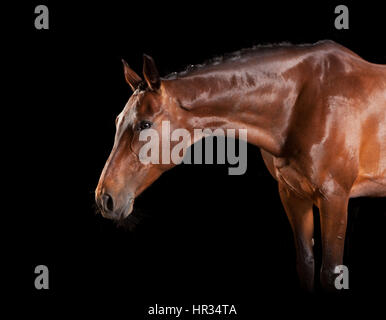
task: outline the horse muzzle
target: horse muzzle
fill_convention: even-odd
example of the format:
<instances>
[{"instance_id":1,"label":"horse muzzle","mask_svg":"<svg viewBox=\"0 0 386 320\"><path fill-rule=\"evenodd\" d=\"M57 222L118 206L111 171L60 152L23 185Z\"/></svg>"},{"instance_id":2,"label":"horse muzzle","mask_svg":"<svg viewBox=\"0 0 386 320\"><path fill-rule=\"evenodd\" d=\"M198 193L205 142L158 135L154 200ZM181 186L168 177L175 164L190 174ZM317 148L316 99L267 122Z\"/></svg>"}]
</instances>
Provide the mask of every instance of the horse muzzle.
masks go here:
<instances>
[{"instance_id":1,"label":"horse muzzle","mask_svg":"<svg viewBox=\"0 0 386 320\"><path fill-rule=\"evenodd\" d=\"M103 217L109 219L116 220L120 220L124 219L129 215L130 215L133 210L134 198L134 194L129 194L123 202L123 204L119 204L120 201L114 198L111 194L107 193L100 194L96 193L96 202L100 210Z\"/></svg>"}]
</instances>

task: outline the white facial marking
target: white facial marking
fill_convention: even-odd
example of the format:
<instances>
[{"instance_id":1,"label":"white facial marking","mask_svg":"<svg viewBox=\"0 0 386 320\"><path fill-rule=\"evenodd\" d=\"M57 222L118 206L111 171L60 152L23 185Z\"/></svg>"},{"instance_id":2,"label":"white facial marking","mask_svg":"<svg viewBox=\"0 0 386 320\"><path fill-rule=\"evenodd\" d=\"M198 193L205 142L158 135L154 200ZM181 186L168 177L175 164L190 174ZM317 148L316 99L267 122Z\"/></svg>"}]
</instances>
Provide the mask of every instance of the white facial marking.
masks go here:
<instances>
[{"instance_id":1,"label":"white facial marking","mask_svg":"<svg viewBox=\"0 0 386 320\"><path fill-rule=\"evenodd\" d=\"M132 125L136 122L137 116L137 112L136 108L138 100L137 96L132 98L134 99L130 99L126 104L124 108L117 118L117 130L119 130L122 128L126 128L131 125Z\"/></svg>"}]
</instances>

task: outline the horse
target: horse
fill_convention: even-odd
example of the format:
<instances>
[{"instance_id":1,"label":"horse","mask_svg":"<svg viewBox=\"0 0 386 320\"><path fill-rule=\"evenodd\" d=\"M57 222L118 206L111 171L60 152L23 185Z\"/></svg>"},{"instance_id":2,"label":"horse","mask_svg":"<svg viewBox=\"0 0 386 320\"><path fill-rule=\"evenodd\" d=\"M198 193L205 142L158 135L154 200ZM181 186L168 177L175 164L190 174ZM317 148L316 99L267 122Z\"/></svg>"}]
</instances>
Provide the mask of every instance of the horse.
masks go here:
<instances>
[{"instance_id":1,"label":"horse","mask_svg":"<svg viewBox=\"0 0 386 320\"><path fill-rule=\"evenodd\" d=\"M283 44L259 46L239 51L231 55L161 78L152 57L143 55L143 79L123 60L125 78L133 92L123 110L116 119L116 132L113 148L101 174L95 193L96 202L105 218L118 220L126 218L133 210L134 199L165 172L177 164L171 163L164 164L142 163L137 155L144 142L139 139L140 133L151 128L160 131L162 121L169 121L172 129L183 128L191 132L196 128L247 129L249 143L259 147L265 164L278 185L278 191L293 232L296 251L296 265L301 287L308 291L314 291L313 214L313 204L319 209L322 245L322 259L320 278L322 288L334 290L335 272L337 266L342 265L349 199L356 197L386 197L386 66L368 62L344 46L327 39L311 44Z\"/></svg>"}]
</instances>

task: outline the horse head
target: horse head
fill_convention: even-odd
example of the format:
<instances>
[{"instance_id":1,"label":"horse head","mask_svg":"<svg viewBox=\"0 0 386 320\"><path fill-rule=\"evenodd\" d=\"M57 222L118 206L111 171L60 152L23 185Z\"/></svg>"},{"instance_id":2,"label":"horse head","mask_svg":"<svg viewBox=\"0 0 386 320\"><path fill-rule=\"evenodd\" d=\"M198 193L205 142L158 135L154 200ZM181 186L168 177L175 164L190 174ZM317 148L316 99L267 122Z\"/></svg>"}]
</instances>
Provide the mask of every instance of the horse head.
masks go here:
<instances>
[{"instance_id":1,"label":"horse head","mask_svg":"<svg viewBox=\"0 0 386 320\"><path fill-rule=\"evenodd\" d=\"M103 216L110 219L118 220L126 218L133 210L134 199L158 178L161 174L176 165L173 163L158 163L141 160L141 149L147 142L140 139L141 134L150 131L159 136L155 141L165 149L162 139L161 128L164 121L171 123L171 127L179 127L180 112L183 112L175 98L169 93L159 75L153 59L144 54L143 74L144 80L129 67L123 59L124 73L126 81L130 86L133 92L123 110L116 119L116 130L113 148L101 174L95 193L96 202ZM169 143L166 148L172 148L173 143ZM160 155L163 150L159 147Z\"/></svg>"}]
</instances>

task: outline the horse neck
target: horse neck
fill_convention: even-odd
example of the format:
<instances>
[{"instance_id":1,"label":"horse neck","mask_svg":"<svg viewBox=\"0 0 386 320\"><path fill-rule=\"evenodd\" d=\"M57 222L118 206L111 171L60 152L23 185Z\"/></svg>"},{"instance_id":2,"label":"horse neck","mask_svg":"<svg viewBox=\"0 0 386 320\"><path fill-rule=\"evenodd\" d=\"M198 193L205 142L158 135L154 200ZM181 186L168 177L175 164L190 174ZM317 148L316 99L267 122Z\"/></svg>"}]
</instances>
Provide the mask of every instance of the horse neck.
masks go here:
<instances>
[{"instance_id":1,"label":"horse neck","mask_svg":"<svg viewBox=\"0 0 386 320\"><path fill-rule=\"evenodd\" d=\"M168 81L168 87L182 108L186 110L184 114L187 118L185 122L188 129L200 128L219 129L247 129L248 135L248 142L264 149L274 155L280 156L283 152L292 113L301 89L301 72L297 72L299 60L292 59L279 61L275 60L247 64L238 68L211 71L198 73L194 75Z\"/></svg>"}]
</instances>

